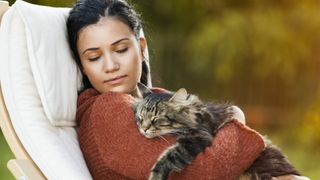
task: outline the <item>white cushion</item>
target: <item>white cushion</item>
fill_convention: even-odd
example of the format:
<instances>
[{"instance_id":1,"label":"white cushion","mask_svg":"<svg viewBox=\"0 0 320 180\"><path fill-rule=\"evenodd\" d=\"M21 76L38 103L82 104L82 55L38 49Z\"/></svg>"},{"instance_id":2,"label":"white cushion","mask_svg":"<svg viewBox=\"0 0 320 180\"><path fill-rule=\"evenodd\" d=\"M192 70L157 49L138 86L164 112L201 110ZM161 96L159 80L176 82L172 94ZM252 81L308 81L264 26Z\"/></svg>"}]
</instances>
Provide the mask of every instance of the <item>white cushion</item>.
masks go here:
<instances>
[{"instance_id":1,"label":"white cushion","mask_svg":"<svg viewBox=\"0 0 320 180\"><path fill-rule=\"evenodd\" d=\"M27 52L37 89L39 93L44 110L48 118L53 125L60 126L72 126L76 125L75 120L77 94L77 90L81 85L81 74L72 58L71 52L68 45L66 29L66 19L70 9L66 8L57 8L34 5L21 1L17 1L15 4L18 14L24 25L27 45Z\"/></svg>"},{"instance_id":2,"label":"white cushion","mask_svg":"<svg viewBox=\"0 0 320 180\"><path fill-rule=\"evenodd\" d=\"M58 30L54 31L48 29L64 29L64 20L67 13L68 9L51 8L33 5L27 3L22 1L17 1L5 14L2 19L0 31L0 62L1 86L5 102L13 125L18 136L26 150L37 165L46 177L51 180L75 179L86 180L92 178L87 168L78 144L76 131L74 127L62 127L52 126L48 117L51 112L51 119L61 115L65 121L74 116L74 111L70 116L70 109L62 109L67 106L63 103L76 107L68 101L66 95L74 96L73 101L76 97L76 83L76 70L72 64L69 56L64 57L54 54L64 54L65 49L68 49L66 45L59 45L54 41L66 41L65 37L56 37L56 33L62 35ZM35 19L31 21L38 21L42 23L40 27L45 29L46 33L31 30L31 26L35 26L39 27L36 22L31 23L30 17ZM62 83L57 81L51 83L45 81L51 81L53 76L58 79L64 78ZM58 88L63 86L73 88L73 93ZM48 61L56 61L59 65L52 66L52 62ZM42 98L47 98L46 106ZM43 39L33 37L37 35ZM29 47L32 40L33 46ZM46 34L53 37L45 37ZM44 39L46 45L42 45ZM51 92L53 88L57 92ZM25 23L30 23L28 27ZM51 100L55 101L51 105ZM42 71L42 65L45 71ZM40 57L41 54L46 56ZM66 71L70 68L70 72ZM59 111L58 104L61 109ZM53 43L54 45L47 45Z\"/></svg>"}]
</instances>

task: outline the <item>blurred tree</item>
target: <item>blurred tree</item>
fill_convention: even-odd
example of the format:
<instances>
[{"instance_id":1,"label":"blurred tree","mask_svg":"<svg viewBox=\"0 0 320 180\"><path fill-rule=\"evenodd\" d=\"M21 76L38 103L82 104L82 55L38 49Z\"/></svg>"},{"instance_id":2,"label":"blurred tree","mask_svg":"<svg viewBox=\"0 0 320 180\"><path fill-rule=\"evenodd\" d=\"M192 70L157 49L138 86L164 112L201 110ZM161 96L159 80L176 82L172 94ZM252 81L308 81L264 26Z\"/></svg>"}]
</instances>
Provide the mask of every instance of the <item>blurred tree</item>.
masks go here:
<instances>
[{"instance_id":1,"label":"blurred tree","mask_svg":"<svg viewBox=\"0 0 320 180\"><path fill-rule=\"evenodd\" d=\"M151 63L154 85L174 90L183 87L207 100L231 101L240 106L245 112L248 124L255 128L267 130L272 133L279 135L286 140L281 143L286 150L292 149L294 159L304 171L319 175L319 168L311 167L310 163L303 159L320 160L319 152L320 144L320 52L320 18L319 14L320 0L200 0L129 0L142 13L144 29L146 33L151 57ZM63 1L53 0L26 0L30 2L43 5L71 7L74 1L70 0ZM310 157L300 147L314 149ZM10 0L10 5L15 1Z\"/></svg>"},{"instance_id":2,"label":"blurred tree","mask_svg":"<svg viewBox=\"0 0 320 180\"><path fill-rule=\"evenodd\" d=\"M194 0L186 1L167 1L154 0L139 2L139 6L143 11L151 41L151 48L153 52L152 63L153 70L160 78L154 84L173 89L185 87L205 98L223 100L231 100L245 107L261 106L268 108L277 109L277 117L273 116L271 122L275 123L288 121L290 116L284 118L279 114L298 109L306 110L314 101L314 94L319 91L320 63L319 49L320 27L320 16L317 15L320 7L319 1L294 1L282 0L278 1L260 0L247 0L239 2L234 0L221 1L215 0L198 1ZM298 117L290 121L301 121L302 113Z\"/></svg>"},{"instance_id":3,"label":"blurred tree","mask_svg":"<svg viewBox=\"0 0 320 180\"><path fill-rule=\"evenodd\" d=\"M58 0L25 0L23 1L29 2L34 4L50 6L55 7L71 7L72 5L75 1L76 0L66 0L62 1ZM7 0L11 6L15 1L16 0L14 0Z\"/></svg>"},{"instance_id":4,"label":"blurred tree","mask_svg":"<svg viewBox=\"0 0 320 180\"><path fill-rule=\"evenodd\" d=\"M306 118L318 113L318 109L312 108L317 105L316 95L320 90L320 18L318 14L320 6L319 0L245 0L241 1L233 0L176 0L172 1L154 0L142 0L136 1L130 0L143 15L145 29L150 47L152 68L154 74L154 84L173 90L184 87L206 99L227 100L232 101L241 106L245 110L248 117L253 117L248 122L261 121L270 125L282 123L286 126L288 121L295 122L301 122L305 119L315 119L313 118ZM70 7L75 1L71 0L62 1L54 0L26 0L29 2L42 5ZM10 5L15 1L10 0Z\"/></svg>"}]
</instances>

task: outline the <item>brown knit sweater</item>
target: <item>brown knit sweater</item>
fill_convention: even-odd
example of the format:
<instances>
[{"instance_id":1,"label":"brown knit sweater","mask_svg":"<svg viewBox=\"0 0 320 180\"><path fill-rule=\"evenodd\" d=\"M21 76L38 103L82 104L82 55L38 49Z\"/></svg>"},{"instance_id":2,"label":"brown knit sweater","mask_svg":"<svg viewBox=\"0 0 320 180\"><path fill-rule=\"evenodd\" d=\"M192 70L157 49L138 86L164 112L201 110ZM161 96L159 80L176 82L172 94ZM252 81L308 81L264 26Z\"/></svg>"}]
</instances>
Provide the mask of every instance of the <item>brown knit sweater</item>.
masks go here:
<instances>
[{"instance_id":1,"label":"brown knit sweater","mask_svg":"<svg viewBox=\"0 0 320 180\"><path fill-rule=\"evenodd\" d=\"M119 179L147 179L151 169L158 157L164 150L175 142L175 137L171 136L165 136L167 141L160 138L149 139L140 134L136 126L132 106L133 99L130 95L111 92L100 94L95 89L88 89L81 94L78 99L77 121L79 125L78 137L82 151L89 169L94 179L110 179L114 180ZM200 180L203 179L236 179L257 157L264 147L264 143L261 136L253 130L235 120L223 127L214 138L212 146L207 148L203 153L199 154L192 163L179 173L175 172L170 175L170 179L194 179Z\"/></svg>"}]
</instances>

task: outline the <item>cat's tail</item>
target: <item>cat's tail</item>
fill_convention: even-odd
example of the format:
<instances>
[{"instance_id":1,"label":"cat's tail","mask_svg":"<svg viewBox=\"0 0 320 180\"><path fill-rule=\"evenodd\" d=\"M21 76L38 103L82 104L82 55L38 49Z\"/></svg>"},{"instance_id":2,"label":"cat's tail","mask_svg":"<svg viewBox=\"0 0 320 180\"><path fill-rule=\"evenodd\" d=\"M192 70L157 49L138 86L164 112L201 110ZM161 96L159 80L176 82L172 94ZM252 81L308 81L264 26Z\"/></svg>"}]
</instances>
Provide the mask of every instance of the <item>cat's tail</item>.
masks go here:
<instances>
[{"instance_id":1,"label":"cat's tail","mask_svg":"<svg viewBox=\"0 0 320 180\"><path fill-rule=\"evenodd\" d=\"M271 177L276 177L284 175L296 175L300 176L300 174L291 164L288 160L286 156L277 148L273 145L272 145L270 141L265 138L266 147L261 153L259 156L253 163L245 172L244 175L248 177L252 180L267 180L273 178Z\"/></svg>"}]
</instances>

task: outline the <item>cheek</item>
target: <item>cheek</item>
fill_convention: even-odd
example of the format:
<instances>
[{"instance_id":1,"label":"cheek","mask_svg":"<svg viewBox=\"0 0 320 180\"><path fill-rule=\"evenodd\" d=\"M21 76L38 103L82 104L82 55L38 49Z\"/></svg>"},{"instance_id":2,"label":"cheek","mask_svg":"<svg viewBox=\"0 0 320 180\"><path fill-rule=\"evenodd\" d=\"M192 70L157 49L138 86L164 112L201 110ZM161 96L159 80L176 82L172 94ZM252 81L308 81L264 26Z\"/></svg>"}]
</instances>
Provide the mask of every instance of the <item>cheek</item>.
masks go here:
<instances>
[{"instance_id":1,"label":"cheek","mask_svg":"<svg viewBox=\"0 0 320 180\"><path fill-rule=\"evenodd\" d=\"M84 64L83 67L83 72L89 79L91 83L93 83L97 80L98 76L97 71L98 73L98 68L92 65L89 66L88 64Z\"/></svg>"},{"instance_id":2,"label":"cheek","mask_svg":"<svg viewBox=\"0 0 320 180\"><path fill-rule=\"evenodd\" d=\"M90 77L93 72L91 67L85 64L82 65L83 69L83 73L89 77L89 75Z\"/></svg>"},{"instance_id":3,"label":"cheek","mask_svg":"<svg viewBox=\"0 0 320 180\"><path fill-rule=\"evenodd\" d=\"M125 65L127 70L128 71L132 74L137 74L135 75L140 77L141 73L141 71L142 57L137 52L133 52L129 54L128 54L125 61Z\"/></svg>"},{"instance_id":4,"label":"cheek","mask_svg":"<svg viewBox=\"0 0 320 180\"><path fill-rule=\"evenodd\" d=\"M85 75L90 74L92 70L91 71L92 67L93 69L92 64L88 63L85 59L82 58L84 57L80 57L81 60L80 60L82 68L82 70Z\"/></svg>"}]
</instances>

